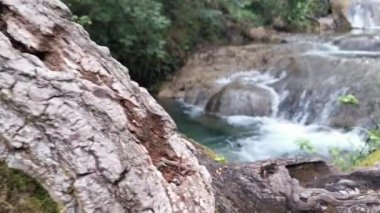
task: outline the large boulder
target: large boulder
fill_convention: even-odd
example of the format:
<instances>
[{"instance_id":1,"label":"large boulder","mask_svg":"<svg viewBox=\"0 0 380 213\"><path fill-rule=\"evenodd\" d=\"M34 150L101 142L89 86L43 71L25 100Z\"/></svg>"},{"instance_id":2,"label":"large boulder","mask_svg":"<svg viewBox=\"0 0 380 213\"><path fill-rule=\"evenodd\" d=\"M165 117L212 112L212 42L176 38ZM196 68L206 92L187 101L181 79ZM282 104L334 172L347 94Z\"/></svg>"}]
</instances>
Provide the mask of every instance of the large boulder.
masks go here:
<instances>
[{"instance_id":1,"label":"large boulder","mask_svg":"<svg viewBox=\"0 0 380 213\"><path fill-rule=\"evenodd\" d=\"M237 81L231 83L227 85L218 92L211 97L208 102L206 106L206 111L210 113L229 116L232 115L260 116L269 116L272 111L272 97L270 91L256 85L252 85L245 82Z\"/></svg>"},{"instance_id":2,"label":"large boulder","mask_svg":"<svg viewBox=\"0 0 380 213\"><path fill-rule=\"evenodd\" d=\"M334 31L336 28L336 24L334 18L331 16L327 16L329 17L322 17L318 19L319 31L324 32L330 31Z\"/></svg>"},{"instance_id":3,"label":"large boulder","mask_svg":"<svg viewBox=\"0 0 380 213\"><path fill-rule=\"evenodd\" d=\"M380 40L379 36L375 35L359 36L351 35L353 36L344 37L336 40L334 43L336 45L342 50L355 51L363 51L376 52L380 52Z\"/></svg>"},{"instance_id":4,"label":"large boulder","mask_svg":"<svg viewBox=\"0 0 380 213\"><path fill-rule=\"evenodd\" d=\"M349 20L349 9L351 4L351 0L330 0L331 8L334 20L335 20L336 26L338 29L343 30L347 30L351 28L351 24Z\"/></svg>"}]
</instances>

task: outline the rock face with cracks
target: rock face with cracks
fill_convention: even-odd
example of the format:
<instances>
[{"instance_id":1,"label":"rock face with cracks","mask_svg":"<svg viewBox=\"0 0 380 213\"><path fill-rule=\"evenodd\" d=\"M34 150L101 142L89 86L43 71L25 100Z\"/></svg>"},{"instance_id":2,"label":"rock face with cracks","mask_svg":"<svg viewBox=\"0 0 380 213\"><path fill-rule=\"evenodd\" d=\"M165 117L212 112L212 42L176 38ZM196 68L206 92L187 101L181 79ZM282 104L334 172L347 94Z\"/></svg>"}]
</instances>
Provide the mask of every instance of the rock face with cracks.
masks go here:
<instances>
[{"instance_id":1,"label":"rock face with cracks","mask_svg":"<svg viewBox=\"0 0 380 213\"><path fill-rule=\"evenodd\" d=\"M65 5L57 0L0 0L0 160L5 162L10 167L22 170L42 183L65 212L214 212L214 199L211 187L211 177L205 167L199 165L193 153L193 146L176 133L176 128L173 121L148 93L129 78L127 69L111 57L108 49L94 44L81 26L70 21L72 15Z\"/></svg>"},{"instance_id":2,"label":"rock face with cracks","mask_svg":"<svg viewBox=\"0 0 380 213\"><path fill-rule=\"evenodd\" d=\"M101 47L92 42L82 27L70 21L71 15L67 7L57 0L0 0L0 160L10 167L18 169L37 179L49 191L52 198L59 203L62 212L202 212L254 212L379 212L380 200L379 167L358 170L352 173L341 174L334 171L321 160L281 159L245 164L218 165L206 155L202 147L194 146L177 133L174 122L145 90L129 79L127 69L112 58L107 48Z\"/></svg>"}]
</instances>

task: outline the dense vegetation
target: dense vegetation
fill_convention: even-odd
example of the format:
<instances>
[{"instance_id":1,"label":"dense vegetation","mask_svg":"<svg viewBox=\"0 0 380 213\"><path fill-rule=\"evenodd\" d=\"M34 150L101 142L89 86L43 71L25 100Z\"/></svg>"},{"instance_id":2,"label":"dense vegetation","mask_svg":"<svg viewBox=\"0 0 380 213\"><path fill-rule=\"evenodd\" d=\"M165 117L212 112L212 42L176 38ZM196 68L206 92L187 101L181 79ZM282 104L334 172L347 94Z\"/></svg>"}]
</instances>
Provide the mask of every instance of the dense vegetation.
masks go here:
<instances>
[{"instance_id":1,"label":"dense vegetation","mask_svg":"<svg viewBox=\"0 0 380 213\"><path fill-rule=\"evenodd\" d=\"M93 40L100 44L110 47L111 51L116 58L129 68L131 77L145 87L151 89L180 67L186 58L187 54L200 44L230 43L242 43L246 41L246 32L252 27L265 25L274 26L282 30L307 30L313 23L313 17L324 15L328 11L327 0L286 0L282 1L272 0L145 0L65 0L75 15L74 19L83 25L89 32Z\"/></svg>"}]
</instances>

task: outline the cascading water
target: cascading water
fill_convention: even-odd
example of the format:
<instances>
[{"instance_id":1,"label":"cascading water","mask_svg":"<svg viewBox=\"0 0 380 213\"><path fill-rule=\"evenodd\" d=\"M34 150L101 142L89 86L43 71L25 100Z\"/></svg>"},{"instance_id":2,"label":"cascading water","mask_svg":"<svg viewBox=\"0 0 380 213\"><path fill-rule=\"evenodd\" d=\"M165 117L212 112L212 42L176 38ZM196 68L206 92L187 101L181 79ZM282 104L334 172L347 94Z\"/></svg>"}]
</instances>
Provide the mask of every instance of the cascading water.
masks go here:
<instances>
[{"instance_id":1,"label":"cascading water","mask_svg":"<svg viewBox=\"0 0 380 213\"><path fill-rule=\"evenodd\" d=\"M362 137L355 131L347 132L330 128L325 126L316 124L310 125L305 125L302 117L308 117L308 98L305 93L302 94L303 98L304 108L291 120L284 118L279 111L280 103L285 100L287 91L278 94L271 86L287 76L283 73L279 78L275 78L267 74L261 74L255 71L249 72L237 72L233 75L218 79L216 83L220 85L226 85L235 81L241 81L255 85L259 85L260 87L269 91L272 96L272 116L260 117L236 115L232 116L215 116L207 115L202 108L184 104L183 102L177 102L174 107L172 103L162 103L168 111L178 123L180 131L209 146L232 161L252 161L261 160L274 157L295 156L301 153L296 141L305 140L315 148L316 152L327 157L331 148L338 148L350 151L361 149L364 145ZM319 120L324 119L330 114L333 109L334 102L337 102L337 94L330 96L330 103L325 106ZM184 110L185 114L181 114Z\"/></svg>"},{"instance_id":2,"label":"cascading water","mask_svg":"<svg viewBox=\"0 0 380 213\"><path fill-rule=\"evenodd\" d=\"M194 83L193 91L189 91L190 96L184 96L190 100L196 99L202 101L188 101L198 106L188 104L183 101L161 100L162 104L175 120L181 132L208 146L232 161L253 161L276 157L295 156L302 154L298 141L306 141L315 148L316 154L328 157L330 148L338 148L349 151L362 150L365 145L363 131L354 126L369 127L371 122L380 120L380 112L378 99L380 76L378 71L380 54L380 36L377 30L366 30L380 28L380 0L352 0L349 15L349 20L354 28L366 29L352 33L328 36L315 39L315 37L299 36L291 37L286 44L272 44L272 50L263 58L267 66L261 71L238 71L221 74L219 79L211 78L215 81L200 84ZM355 92L360 102L360 107L344 106L338 101L339 97ZM253 106L257 103L272 104L266 106L272 112L258 116ZM230 106L223 108L223 112L218 114L218 106L207 112L207 103L212 99L214 105ZM240 67L238 58L230 61L236 60L236 67ZM260 46L254 51L268 46ZM233 111L235 107L242 110ZM204 68L206 73L209 64ZM252 51L248 48L243 51ZM222 92L226 89L228 94ZM231 115L236 112L243 113ZM217 65L213 70L218 70ZM270 96L271 101L266 100Z\"/></svg>"},{"instance_id":3,"label":"cascading water","mask_svg":"<svg viewBox=\"0 0 380 213\"><path fill-rule=\"evenodd\" d=\"M350 22L353 28L362 29L373 29L380 28L380 1L378 0L353 0L351 5L349 9L348 16Z\"/></svg>"}]
</instances>

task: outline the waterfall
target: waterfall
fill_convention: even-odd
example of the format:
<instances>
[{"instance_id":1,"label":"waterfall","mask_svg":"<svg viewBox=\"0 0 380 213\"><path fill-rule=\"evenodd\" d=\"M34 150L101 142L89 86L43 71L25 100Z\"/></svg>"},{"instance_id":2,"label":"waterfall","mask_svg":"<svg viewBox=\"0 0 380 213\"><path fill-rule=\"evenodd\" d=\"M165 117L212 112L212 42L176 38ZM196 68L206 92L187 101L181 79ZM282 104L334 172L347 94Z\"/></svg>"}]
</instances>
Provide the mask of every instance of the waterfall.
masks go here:
<instances>
[{"instance_id":1,"label":"waterfall","mask_svg":"<svg viewBox=\"0 0 380 213\"><path fill-rule=\"evenodd\" d=\"M352 3L349 9L348 14L348 18L353 28L360 29L375 29L380 28L380 0L352 0Z\"/></svg>"},{"instance_id":2,"label":"waterfall","mask_svg":"<svg viewBox=\"0 0 380 213\"><path fill-rule=\"evenodd\" d=\"M272 114L268 116L258 117L243 115L220 116L219 121L214 117L207 117L207 113L201 108L182 103L184 111L190 119L184 126L190 127L188 131L195 135L196 139L211 146L214 150L233 161L252 161L261 160L273 157L296 156L300 154L299 148L296 142L299 140L306 140L315 148L317 153L327 157L331 148L338 148L348 151L360 150L364 145L363 139L360 134L356 130L348 132L341 130L331 128L324 125L328 122L329 117L336 108L338 97L346 93L348 89L342 88L334 93L329 90L322 92L317 96L312 95L307 90L301 91L299 99L289 99L288 93L299 94L292 87L288 88L286 87L277 91L273 85L277 83L282 85L281 81L287 78L286 70L281 73L276 77L267 73L253 70L238 72L216 79L215 83L220 86L224 86L237 81L254 85L268 91L272 99ZM203 129L209 129L211 133L206 134L200 129L196 130L194 123L202 124ZM319 108L312 107L318 104L317 102L325 103ZM290 102L284 105L288 108L281 108L280 105L285 102ZM310 124L306 124L306 120L311 120ZM293 106L293 102L300 103ZM315 111L320 112L315 115Z\"/></svg>"},{"instance_id":3,"label":"waterfall","mask_svg":"<svg viewBox=\"0 0 380 213\"><path fill-rule=\"evenodd\" d=\"M194 87L190 89L189 96L193 95L191 89L197 92L202 89L203 95L194 95L202 102L192 100L186 103L186 98L166 108L176 121L180 131L214 150L231 161L253 161L271 158L297 156L306 154L300 149L300 143L306 142L315 149L313 155L329 157L332 149L338 148L347 152L365 150L367 136L360 127L371 128L373 121L380 121L380 111L378 107L378 95L380 91L377 80L380 76L378 71L380 50L380 38L377 30L360 30L363 35L346 34L337 36L333 35L319 40L312 40L308 37L300 41L295 41L284 44L274 44L269 52L264 45L254 46L251 57L236 57L236 66L240 68L241 59L254 60L261 60L259 49L263 48L267 61L263 67L245 71L233 70L223 72L207 80L207 84L198 84L194 81ZM380 10L380 2L363 0L351 5L350 19L354 26L363 29L380 27ZM232 113L221 113L210 111L203 102L207 102L212 99L216 103L222 103L230 108ZM353 94L360 102L357 106L346 105L340 102L340 97ZM259 106L269 110L262 114L247 110L237 111L245 106ZM197 106L189 105L197 102ZM262 99L255 99L255 95Z\"/></svg>"}]
</instances>

